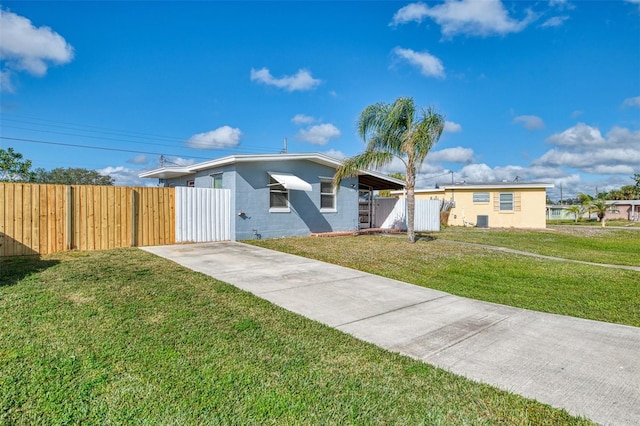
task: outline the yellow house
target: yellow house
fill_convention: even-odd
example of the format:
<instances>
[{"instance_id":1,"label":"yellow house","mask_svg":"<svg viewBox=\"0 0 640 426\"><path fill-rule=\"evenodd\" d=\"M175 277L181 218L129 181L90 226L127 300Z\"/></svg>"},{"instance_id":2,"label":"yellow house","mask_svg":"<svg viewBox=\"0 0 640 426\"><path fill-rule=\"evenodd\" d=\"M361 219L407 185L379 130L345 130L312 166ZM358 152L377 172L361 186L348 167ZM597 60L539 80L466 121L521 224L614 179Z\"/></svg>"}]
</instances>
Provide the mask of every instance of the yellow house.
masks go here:
<instances>
[{"instance_id":1,"label":"yellow house","mask_svg":"<svg viewBox=\"0 0 640 426\"><path fill-rule=\"evenodd\" d=\"M448 221L449 226L473 226L487 228L546 228L546 188L552 188L553 184L544 183L508 182L498 183L457 183L440 185L432 189L415 189L415 199L438 199L443 200L451 206ZM402 195L402 191L393 191L394 194Z\"/></svg>"}]
</instances>

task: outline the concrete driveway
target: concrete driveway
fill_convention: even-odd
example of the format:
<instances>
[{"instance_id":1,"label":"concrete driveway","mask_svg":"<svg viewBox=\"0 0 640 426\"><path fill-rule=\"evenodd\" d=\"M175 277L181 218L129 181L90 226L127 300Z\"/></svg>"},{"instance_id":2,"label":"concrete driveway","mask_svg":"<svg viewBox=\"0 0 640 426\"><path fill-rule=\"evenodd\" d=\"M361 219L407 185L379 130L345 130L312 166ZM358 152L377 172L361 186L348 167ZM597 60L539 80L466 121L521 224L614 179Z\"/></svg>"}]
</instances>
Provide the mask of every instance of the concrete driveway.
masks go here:
<instances>
[{"instance_id":1,"label":"concrete driveway","mask_svg":"<svg viewBox=\"0 0 640 426\"><path fill-rule=\"evenodd\" d=\"M235 242L148 247L142 249L243 289L286 309L335 328L394 352L398 352L473 379L567 410L572 414L585 416L598 423L617 425L640 425L640 328L605 323L531 311L468 299L334 265Z\"/></svg>"}]
</instances>

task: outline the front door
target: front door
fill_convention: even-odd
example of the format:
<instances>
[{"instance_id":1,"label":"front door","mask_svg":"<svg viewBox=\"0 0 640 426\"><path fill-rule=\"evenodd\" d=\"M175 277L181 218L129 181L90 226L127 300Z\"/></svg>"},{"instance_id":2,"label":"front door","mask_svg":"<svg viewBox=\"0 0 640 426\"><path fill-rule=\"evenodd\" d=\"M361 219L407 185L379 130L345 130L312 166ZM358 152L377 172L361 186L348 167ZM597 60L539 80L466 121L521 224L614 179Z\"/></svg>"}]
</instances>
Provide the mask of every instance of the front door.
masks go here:
<instances>
[{"instance_id":1,"label":"front door","mask_svg":"<svg viewBox=\"0 0 640 426\"><path fill-rule=\"evenodd\" d=\"M359 229L371 228L372 218L372 191L367 189L359 189Z\"/></svg>"}]
</instances>

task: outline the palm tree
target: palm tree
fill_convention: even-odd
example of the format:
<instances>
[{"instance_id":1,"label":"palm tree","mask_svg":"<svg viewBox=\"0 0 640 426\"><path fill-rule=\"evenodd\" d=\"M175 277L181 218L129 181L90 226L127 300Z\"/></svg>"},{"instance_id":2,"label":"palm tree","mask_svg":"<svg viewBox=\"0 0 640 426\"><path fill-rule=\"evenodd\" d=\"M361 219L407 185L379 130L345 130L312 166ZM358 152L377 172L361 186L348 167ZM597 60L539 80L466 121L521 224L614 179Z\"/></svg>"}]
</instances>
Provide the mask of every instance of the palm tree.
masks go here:
<instances>
[{"instance_id":1,"label":"palm tree","mask_svg":"<svg viewBox=\"0 0 640 426\"><path fill-rule=\"evenodd\" d=\"M406 97L401 97L391 104L379 103L366 107L361 113L357 121L359 134L367 144L364 152L348 159L338 168L334 177L334 184L338 185L343 178L357 175L359 170L369 168L379 168L390 164L394 158L400 159L406 167L405 179L406 187L407 217L407 234L409 242L415 242L414 221L415 200L414 195L416 174L419 170L427 154L440 137L444 128L444 117L431 108L417 111L413 99Z\"/></svg>"},{"instance_id":2,"label":"palm tree","mask_svg":"<svg viewBox=\"0 0 640 426\"><path fill-rule=\"evenodd\" d=\"M606 204L605 200L599 199L595 199L592 203L590 207L597 215L597 216L601 223L604 228L605 225L605 218L606 212L610 209L610 205Z\"/></svg>"},{"instance_id":3,"label":"palm tree","mask_svg":"<svg viewBox=\"0 0 640 426\"><path fill-rule=\"evenodd\" d=\"M574 205L567 208L567 212L572 213L574 214L574 218L576 223L578 222L578 217L583 213L583 209L582 206L576 205Z\"/></svg>"}]
</instances>

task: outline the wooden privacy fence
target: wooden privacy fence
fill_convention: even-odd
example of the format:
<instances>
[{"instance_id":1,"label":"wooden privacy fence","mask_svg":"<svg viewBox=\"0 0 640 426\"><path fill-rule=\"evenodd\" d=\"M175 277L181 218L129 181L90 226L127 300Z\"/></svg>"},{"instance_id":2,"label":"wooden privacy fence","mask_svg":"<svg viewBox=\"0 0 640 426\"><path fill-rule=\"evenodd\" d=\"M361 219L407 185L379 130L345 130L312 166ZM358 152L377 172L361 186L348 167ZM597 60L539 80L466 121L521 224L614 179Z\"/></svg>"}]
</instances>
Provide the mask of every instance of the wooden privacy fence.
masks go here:
<instances>
[{"instance_id":1,"label":"wooden privacy fence","mask_svg":"<svg viewBox=\"0 0 640 426\"><path fill-rule=\"evenodd\" d=\"M67 250L94 250L136 246L175 244L175 188L97 186L0 183L0 256L44 254Z\"/></svg>"}]
</instances>

